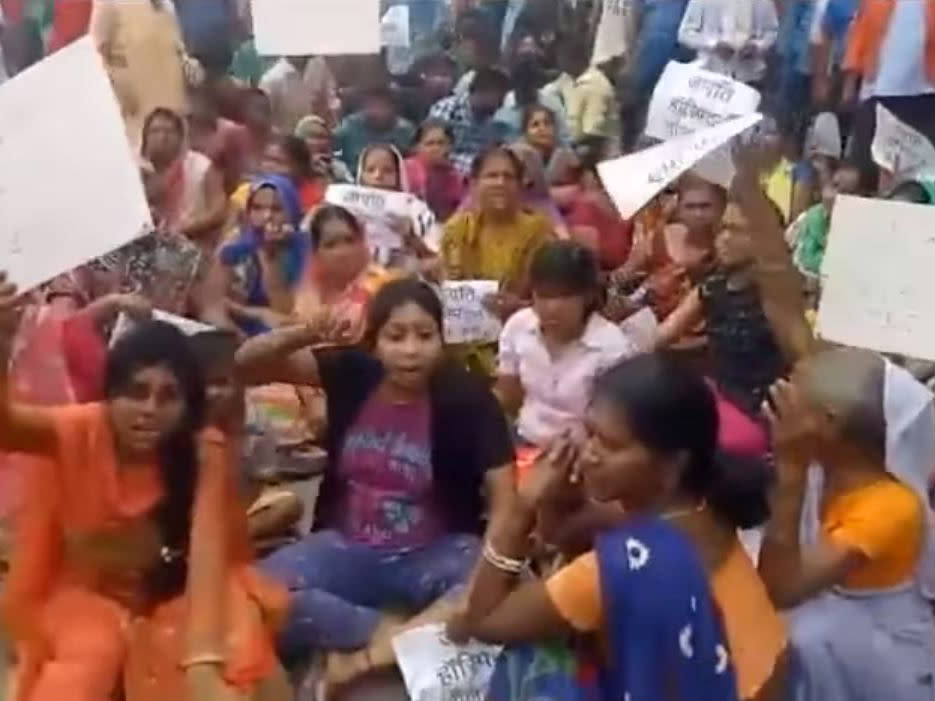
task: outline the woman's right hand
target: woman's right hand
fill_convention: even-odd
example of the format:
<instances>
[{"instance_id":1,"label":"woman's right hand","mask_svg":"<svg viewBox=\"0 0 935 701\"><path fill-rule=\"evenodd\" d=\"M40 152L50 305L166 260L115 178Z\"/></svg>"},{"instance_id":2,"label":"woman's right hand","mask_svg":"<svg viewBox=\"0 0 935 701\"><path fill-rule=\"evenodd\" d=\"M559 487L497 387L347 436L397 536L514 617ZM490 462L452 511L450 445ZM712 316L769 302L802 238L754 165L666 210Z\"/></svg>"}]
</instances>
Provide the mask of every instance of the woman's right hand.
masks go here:
<instances>
[{"instance_id":1,"label":"woman's right hand","mask_svg":"<svg viewBox=\"0 0 935 701\"><path fill-rule=\"evenodd\" d=\"M536 459L532 468L518 486L517 493L519 506L527 513L537 512L541 506L552 498L565 492L578 481L576 468L580 455L580 447L570 436L563 436L554 442Z\"/></svg>"}]
</instances>

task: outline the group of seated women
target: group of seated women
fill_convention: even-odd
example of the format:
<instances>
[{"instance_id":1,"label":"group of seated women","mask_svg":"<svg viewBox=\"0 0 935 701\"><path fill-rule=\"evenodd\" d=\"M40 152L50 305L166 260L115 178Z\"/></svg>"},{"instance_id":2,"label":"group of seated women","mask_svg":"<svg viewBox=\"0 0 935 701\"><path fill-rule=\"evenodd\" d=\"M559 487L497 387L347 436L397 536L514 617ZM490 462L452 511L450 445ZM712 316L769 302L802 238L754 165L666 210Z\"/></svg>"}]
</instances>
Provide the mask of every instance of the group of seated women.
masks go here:
<instances>
[{"instance_id":1,"label":"group of seated women","mask_svg":"<svg viewBox=\"0 0 935 701\"><path fill-rule=\"evenodd\" d=\"M190 185L182 122L161 111L146 122L147 192L163 229L68 278L94 280L89 289L46 289L42 340L61 351L43 358L68 390L52 397L20 381L25 356L20 315L26 299L0 278L0 445L26 480L1 612L15 647L15 701L135 699L280 700L294 697L286 673L319 658L322 692L335 699L395 661L391 639L407 627L443 620L453 642L474 638L504 645L489 690L489 699L767 700L928 699L935 684L935 567L928 496L935 448L932 395L906 372L868 351L814 347L778 221L744 158L732 193L690 176L652 202L629 224L616 218L589 167L565 158L548 139L548 112L531 108L522 148L493 147L478 154L468 185L445 166L449 138L444 124L426 123L410 159L379 143L363 151L357 182L365 187L414 193L408 213L388 219L396 248L374 247L374 230L328 196L336 176L298 140L269 138L255 178L218 213L215 177ZM251 387L273 388L291 398L327 455L311 532L256 561L244 501L251 492ZM160 275L179 272L163 260L183 232L197 241L199 263L177 313L196 314L216 328L187 337L165 321L141 321L107 348L102 340L118 312L145 320L148 300L117 278L138 279L141 259ZM446 346L443 304L436 288L442 280L495 280L499 290L483 304L504 322L499 343ZM640 342L620 323L638 308L649 308L661 323L649 343ZM760 552L748 555L737 533L761 528ZM698 347L709 348L712 360L698 373ZM549 181L534 169L548 162ZM306 138L323 136L305 123Z\"/></svg>"}]
</instances>

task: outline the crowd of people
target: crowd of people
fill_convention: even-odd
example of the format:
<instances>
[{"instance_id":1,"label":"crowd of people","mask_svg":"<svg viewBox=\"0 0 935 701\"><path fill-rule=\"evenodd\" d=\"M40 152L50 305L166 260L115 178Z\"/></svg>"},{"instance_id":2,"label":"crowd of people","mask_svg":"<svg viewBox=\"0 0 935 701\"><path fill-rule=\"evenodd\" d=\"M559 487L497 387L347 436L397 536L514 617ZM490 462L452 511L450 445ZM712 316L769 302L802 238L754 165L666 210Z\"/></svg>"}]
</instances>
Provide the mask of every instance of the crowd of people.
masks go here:
<instances>
[{"instance_id":1,"label":"crowd of people","mask_svg":"<svg viewBox=\"0 0 935 701\"><path fill-rule=\"evenodd\" d=\"M5 698L14 701L280 701L317 698L407 698L395 670L394 635L426 623L443 623L453 644L473 639L502 645L487 695L489 701L628 699L632 701L929 701L935 697L935 411L931 362L827 344L813 330L833 209L840 194L935 206L935 173L880 169L871 150L879 105L935 143L935 0L381 0L381 8L408 6L410 42L372 56L259 56L253 42L249 3L230 0L0 0L0 84L88 33L110 76L155 225L142 238L26 292L0 274L0 611L10 671ZM732 150L736 175L728 189L691 170L666 186L632 217L621 217L598 174L598 163L651 145L643 131L653 87L672 60L689 61L760 90L764 119ZM447 343L442 284L493 280L482 309L502 325L498 342ZM406 207L373 218L348 205L351 193L379 192ZM320 479L314 499L297 485ZM194 334L171 319L201 323Z\"/></svg>"}]
</instances>

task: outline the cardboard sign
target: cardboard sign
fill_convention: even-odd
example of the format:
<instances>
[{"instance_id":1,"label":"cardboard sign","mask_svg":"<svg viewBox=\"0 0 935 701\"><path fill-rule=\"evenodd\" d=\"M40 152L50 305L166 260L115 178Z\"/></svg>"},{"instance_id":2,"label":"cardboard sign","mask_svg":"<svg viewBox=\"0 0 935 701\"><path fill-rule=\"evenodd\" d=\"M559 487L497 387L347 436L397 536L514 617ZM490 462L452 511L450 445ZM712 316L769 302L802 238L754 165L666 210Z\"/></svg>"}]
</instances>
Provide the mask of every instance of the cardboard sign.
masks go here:
<instances>
[{"instance_id":1,"label":"cardboard sign","mask_svg":"<svg viewBox=\"0 0 935 701\"><path fill-rule=\"evenodd\" d=\"M290 56L372 54L379 53L381 36L379 6L379 0L252 0L252 13L256 50L262 56Z\"/></svg>"},{"instance_id":2,"label":"cardboard sign","mask_svg":"<svg viewBox=\"0 0 935 701\"><path fill-rule=\"evenodd\" d=\"M735 118L708 129L677 137L639 152L597 164L598 174L622 218L629 219L667 185L691 168L708 154L726 144L733 138L753 126L763 118L761 114L756 113Z\"/></svg>"},{"instance_id":3,"label":"cardboard sign","mask_svg":"<svg viewBox=\"0 0 935 701\"><path fill-rule=\"evenodd\" d=\"M935 148L925 135L900 120L881 104L876 104L876 126L871 148L873 159L877 165L893 174L908 178L924 174L928 175L935 174Z\"/></svg>"},{"instance_id":4,"label":"cardboard sign","mask_svg":"<svg viewBox=\"0 0 935 701\"><path fill-rule=\"evenodd\" d=\"M485 309L482 303L485 297L498 293L499 286L496 281L486 280L472 280L468 281L444 281L441 290L444 309L444 332L445 342L450 344L471 343L494 343L498 340L502 326L499 320Z\"/></svg>"},{"instance_id":5,"label":"cardboard sign","mask_svg":"<svg viewBox=\"0 0 935 701\"><path fill-rule=\"evenodd\" d=\"M192 336L203 332L217 330L213 326L163 311L154 309L152 313L152 320L167 323L174 326L187 336ZM136 322L121 311L111 333L110 344L112 345L122 336L134 328Z\"/></svg>"},{"instance_id":6,"label":"cardboard sign","mask_svg":"<svg viewBox=\"0 0 935 701\"><path fill-rule=\"evenodd\" d=\"M117 248L153 229L151 218L135 158L128 143L120 109L100 57L91 39L86 37L57 52L0 86L0 264L21 290L26 290ZM66 86L80 86L80 90L69 90Z\"/></svg>"},{"instance_id":7,"label":"cardboard sign","mask_svg":"<svg viewBox=\"0 0 935 701\"><path fill-rule=\"evenodd\" d=\"M693 64L686 64L673 61L667 65L654 91L650 104L645 132L650 137L666 140L715 126L735 117L756 113L761 98L758 91L744 84L719 74L702 69Z\"/></svg>"},{"instance_id":8,"label":"cardboard sign","mask_svg":"<svg viewBox=\"0 0 935 701\"><path fill-rule=\"evenodd\" d=\"M822 269L823 290L817 318L817 330L820 336L833 342L935 361L935 327L932 323L931 302L935 294L935 207L841 195L836 198Z\"/></svg>"},{"instance_id":9,"label":"cardboard sign","mask_svg":"<svg viewBox=\"0 0 935 701\"><path fill-rule=\"evenodd\" d=\"M390 191L355 185L337 184L328 186L325 195L325 202L342 206L352 212L364 226L366 232L368 246L375 261L382 265L393 265L396 254L405 248L400 232L402 220L411 220L411 214L416 198L409 193Z\"/></svg>"},{"instance_id":10,"label":"cardboard sign","mask_svg":"<svg viewBox=\"0 0 935 701\"><path fill-rule=\"evenodd\" d=\"M487 691L502 647L471 641L465 644L455 644L448 640L442 624L431 624L409 630L394 637L392 643L398 664L406 685L409 698L420 701L482 701L487 698Z\"/></svg>"}]
</instances>

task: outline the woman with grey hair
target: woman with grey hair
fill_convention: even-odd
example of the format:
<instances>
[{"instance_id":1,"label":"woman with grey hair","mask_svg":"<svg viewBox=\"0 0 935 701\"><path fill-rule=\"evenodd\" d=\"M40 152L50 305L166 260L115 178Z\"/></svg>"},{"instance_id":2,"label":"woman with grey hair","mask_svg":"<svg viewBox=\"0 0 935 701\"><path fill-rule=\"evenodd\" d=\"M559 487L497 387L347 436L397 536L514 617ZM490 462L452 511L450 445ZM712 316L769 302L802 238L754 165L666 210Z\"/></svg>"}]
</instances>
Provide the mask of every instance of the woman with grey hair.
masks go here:
<instances>
[{"instance_id":1,"label":"woman with grey hair","mask_svg":"<svg viewBox=\"0 0 935 701\"><path fill-rule=\"evenodd\" d=\"M791 380L775 384L765 411L773 426L778 480L772 518L766 529L760 559L760 572L776 605L788 609L794 675L789 697L801 701L924 700L935 696L935 617L931 606L935 595L935 550L932 538L932 514L927 493L935 463L935 416L931 393L904 370L867 350L838 348L819 353L801 362Z\"/></svg>"}]
</instances>

